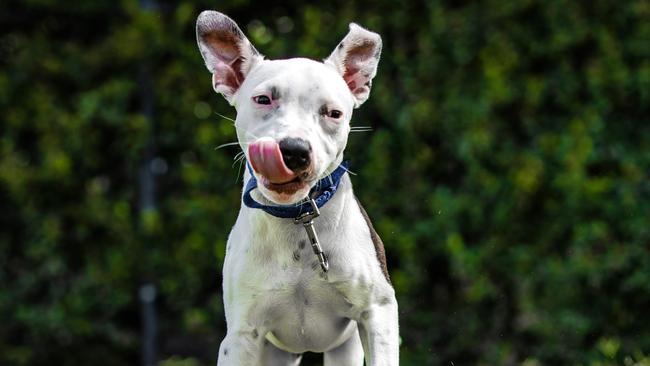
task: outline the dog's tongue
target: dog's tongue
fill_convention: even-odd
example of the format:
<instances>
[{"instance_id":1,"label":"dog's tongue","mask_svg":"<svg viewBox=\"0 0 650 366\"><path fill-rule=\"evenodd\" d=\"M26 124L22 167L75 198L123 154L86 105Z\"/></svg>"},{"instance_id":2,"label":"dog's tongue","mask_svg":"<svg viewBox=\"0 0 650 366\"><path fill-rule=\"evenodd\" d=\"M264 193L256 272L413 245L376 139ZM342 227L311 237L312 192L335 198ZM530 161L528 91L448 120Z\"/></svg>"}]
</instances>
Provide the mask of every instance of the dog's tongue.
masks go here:
<instances>
[{"instance_id":1,"label":"dog's tongue","mask_svg":"<svg viewBox=\"0 0 650 366\"><path fill-rule=\"evenodd\" d=\"M250 162L254 170L268 179L271 183L282 184L292 180L297 176L285 164L278 144L272 138L262 138L249 145L248 150L248 154Z\"/></svg>"}]
</instances>

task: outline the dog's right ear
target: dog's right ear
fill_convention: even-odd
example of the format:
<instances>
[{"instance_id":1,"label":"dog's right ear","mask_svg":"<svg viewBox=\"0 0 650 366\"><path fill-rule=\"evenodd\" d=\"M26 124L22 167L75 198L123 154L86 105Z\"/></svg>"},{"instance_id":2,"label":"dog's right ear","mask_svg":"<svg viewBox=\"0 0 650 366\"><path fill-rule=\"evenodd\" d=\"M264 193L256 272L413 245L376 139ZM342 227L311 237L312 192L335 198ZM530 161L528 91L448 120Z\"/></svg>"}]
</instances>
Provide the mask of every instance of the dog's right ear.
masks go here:
<instances>
[{"instance_id":1,"label":"dog's right ear","mask_svg":"<svg viewBox=\"0 0 650 366\"><path fill-rule=\"evenodd\" d=\"M213 87L215 91L222 94L232 106L236 93L254 64L263 58L252 45L235 22L224 14L214 11L203 11L198 17L196 26L197 40L199 48L207 68L213 74L212 79Z\"/></svg>"}]
</instances>

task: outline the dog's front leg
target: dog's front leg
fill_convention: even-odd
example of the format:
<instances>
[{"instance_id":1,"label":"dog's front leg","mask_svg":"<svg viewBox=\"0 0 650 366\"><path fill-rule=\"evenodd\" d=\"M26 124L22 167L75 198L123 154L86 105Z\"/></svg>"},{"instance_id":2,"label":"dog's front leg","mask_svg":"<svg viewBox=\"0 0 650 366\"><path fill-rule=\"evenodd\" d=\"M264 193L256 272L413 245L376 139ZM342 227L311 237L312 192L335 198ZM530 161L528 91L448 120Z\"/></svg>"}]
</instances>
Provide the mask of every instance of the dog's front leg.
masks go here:
<instances>
[{"instance_id":1,"label":"dog's front leg","mask_svg":"<svg viewBox=\"0 0 650 366\"><path fill-rule=\"evenodd\" d=\"M220 345L217 366L239 366L256 365L260 364L263 344L263 338L257 329L240 329L238 330L229 330L226 336Z\"/></svg>"},{"instance_id":2,"label":"dog's front leg","mask_svg":"<svg viewBox=\"0 0 650 366\"><path fill-rule=\"evenodd\" d=\"M399 365L399 345L398 312L397 303L394 297L383 301L379 304L374 304L368 309L362 312L359 319L360 331L367 366L395 366Z\"/></svg>"}]
</instances>

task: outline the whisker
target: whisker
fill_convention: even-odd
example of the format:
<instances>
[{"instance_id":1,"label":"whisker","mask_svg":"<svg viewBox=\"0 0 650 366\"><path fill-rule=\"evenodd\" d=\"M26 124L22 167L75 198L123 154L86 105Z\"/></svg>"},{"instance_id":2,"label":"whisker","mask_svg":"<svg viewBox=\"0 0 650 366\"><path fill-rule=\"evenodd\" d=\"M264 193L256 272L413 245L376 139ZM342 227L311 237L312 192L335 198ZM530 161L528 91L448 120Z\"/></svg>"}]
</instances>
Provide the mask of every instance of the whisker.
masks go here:
<instances>
[{"instance_id":1,"label":"whisker","mask_svg":"<svg viewBox=\"0 0 650 366\"><path fill-rule=\"evenodd\" d=\"M337 166L329 170L325 170L327 171L323 174L323 178L320 178L317 182L317 190L320 190L321 188L321 182L326 176L329 180L331 185L333 183L332 179L331 174L339 167Z\"/></svg>"},{"instance_id":2,"label":"whisker","mask_svg":"<svg viewBox=\"0 0 650 366\"><path fill-rule=\"evenodd\" d=\"M343 166L342 168L347 172L352 175L356 175L355 176L358 174L354 172Z\"/></svg>"},{"instance_id":3,"label":"whisker","mask_svg":"<svg viewBox=\"0 0 650 366\"><path fill-rule=\"evenodd\" d=\"M244 151L241 151L237 153L233 159L234 160L236 161L237 160L241 158L242 158L243 154L244 156Z\"/></svg>"},{"instance_id":4,"label":"whisker","mask_svg":"<svg viewBox=\"0 0 650 366\"><path fill-rule=\"evenodd\" d=\"M239 142L231 142L229 143L225 143L218 146L213 149L216 150L221 149L221 148L230 146L239 145Z\"/></svg>"},{"instance_id":5,"label":"whisker","mask_svg":"<svg viewBox=\"0 0 650 366\"><path fill-rule=\"evenodd\" d=\"M217 112L214 113L216 114L222 118L223 118L232 122L233 122L233 125L236 121L235 120L231 118L221 114Z\"/></svg>"},{"instance_id":6,"label":"whisker","mask_svg":"<svg viewBox=\"0 0 650 366\"><path fill-rule=\"evenodd\" d=\"M232 166L233 168L238 162L241 163L245 160L245 155L243 154L239 155L236 159L235 158L233 163Z\"/></svg>"},{"instance_id":7,"label":"whisker","mask_svg":"<svg viewBox=\"0 0 650 366\"><path fill-rule=\"evenodd\" d=\"M241 156L243 157L238 160L240 164L239 163L238 171L236 176L235 183L237 183L242 174L241 173L242 165L243 167L244 156Z\"/></svg>"}]
</instances>

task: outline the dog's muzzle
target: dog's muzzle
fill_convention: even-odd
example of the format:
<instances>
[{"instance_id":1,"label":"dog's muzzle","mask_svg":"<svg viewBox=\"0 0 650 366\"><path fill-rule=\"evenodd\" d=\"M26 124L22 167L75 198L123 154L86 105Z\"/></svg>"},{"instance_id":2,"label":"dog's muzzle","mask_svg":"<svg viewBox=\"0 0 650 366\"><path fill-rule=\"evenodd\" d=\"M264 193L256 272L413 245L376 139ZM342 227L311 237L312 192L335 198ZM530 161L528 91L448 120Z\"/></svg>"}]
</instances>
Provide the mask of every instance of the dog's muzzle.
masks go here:
<instances>
[{"instance_id":1,"label":"dog's muzzle","mask_svg":"<svg viewBox=\"0 0 650 366\"><path fill-rule=\"evenodd\" d=\"M266 137L257 140L249 145L248 150L248 157L253 169L259 174L265 177L270 183L277 184L281 184L289 182L297 177L296 173L286 165L280 146L274 139Z\"/></svg>"}]
</instances>

